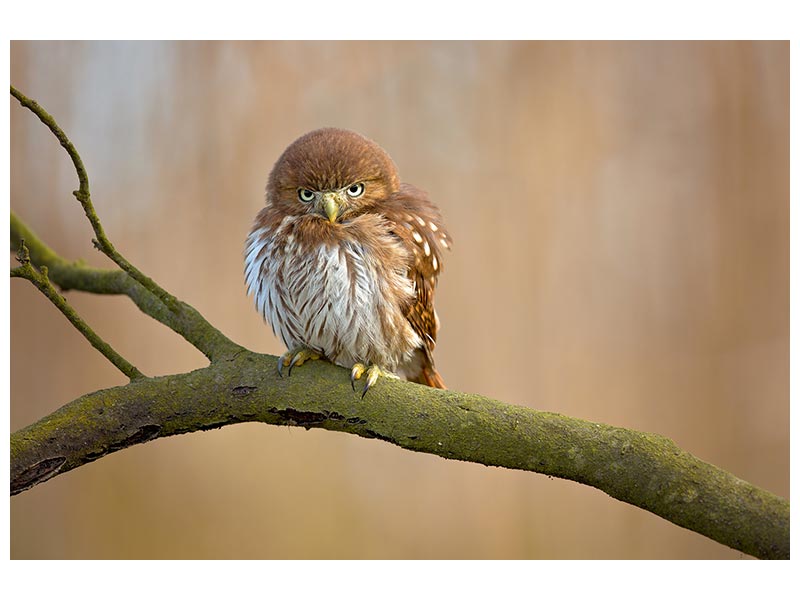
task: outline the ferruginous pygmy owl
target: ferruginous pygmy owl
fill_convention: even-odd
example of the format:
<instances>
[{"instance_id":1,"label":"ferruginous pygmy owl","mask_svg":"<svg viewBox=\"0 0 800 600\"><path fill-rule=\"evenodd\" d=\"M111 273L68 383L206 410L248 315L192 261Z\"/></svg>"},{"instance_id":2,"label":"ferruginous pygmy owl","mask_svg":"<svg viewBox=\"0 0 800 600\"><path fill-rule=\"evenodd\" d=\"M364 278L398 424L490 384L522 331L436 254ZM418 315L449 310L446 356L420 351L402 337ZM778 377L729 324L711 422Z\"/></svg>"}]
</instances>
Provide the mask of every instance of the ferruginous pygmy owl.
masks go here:
<instances>
[{"instance_id":1,"label":"ferruginous pygmy owl","mask_svg":"<svg viewBox=\"0 0 800 600\"><path fill-rule=\"evenodd\" d=\"M301 136L284 151L271 171L266 188L266 206L258 213L245 245L245 276L248 292L254 296L255 306L289 350L278 361L278 373L320 357L351 370L351 383L367 375L362 398L381 375L403 374L409 380L440 388L445 387L431 357L440 325L434 307L434 292L442 266L442 251L450 247L451 240L443 226L440 212L423 191L400 182L395 164L380 146L354 132L326 127Z\"/></svg>"}]
</instances>

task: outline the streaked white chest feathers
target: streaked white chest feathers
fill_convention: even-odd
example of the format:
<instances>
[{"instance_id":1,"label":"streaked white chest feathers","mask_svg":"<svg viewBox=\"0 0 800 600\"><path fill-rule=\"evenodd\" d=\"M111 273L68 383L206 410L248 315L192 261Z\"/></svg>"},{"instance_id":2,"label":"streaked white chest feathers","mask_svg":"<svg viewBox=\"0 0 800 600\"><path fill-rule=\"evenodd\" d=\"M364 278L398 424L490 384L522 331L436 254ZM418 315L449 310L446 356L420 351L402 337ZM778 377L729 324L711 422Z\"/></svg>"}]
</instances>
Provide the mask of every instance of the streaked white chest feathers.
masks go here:
<instances>
[{"instance_id":1,"label":"streaked white chest feathers","mask_svg":"<svg viewBox=\"0 0 800 600\"><path fill-rule=\"evenodd\" d=\"M336 241L309 246L299 242L292 232L298 217L286 216L274 230L255 228L248 237L245 249L245 276L248 293L253 295L257 309L289 350L304 346L321 353L334 363L349 368L357 362L375 364L395 371L409 361L415 348L421 346L421 340L405 316L405 310L416 293L407 275L407 252L398 241L387 233L384 239L376 240L384 248L396 246L395 261L379 260L375 252L348 233L348 229L356 229L358 217L352 223L336 225L344 228Z\"/></svg>"}]
</instances>

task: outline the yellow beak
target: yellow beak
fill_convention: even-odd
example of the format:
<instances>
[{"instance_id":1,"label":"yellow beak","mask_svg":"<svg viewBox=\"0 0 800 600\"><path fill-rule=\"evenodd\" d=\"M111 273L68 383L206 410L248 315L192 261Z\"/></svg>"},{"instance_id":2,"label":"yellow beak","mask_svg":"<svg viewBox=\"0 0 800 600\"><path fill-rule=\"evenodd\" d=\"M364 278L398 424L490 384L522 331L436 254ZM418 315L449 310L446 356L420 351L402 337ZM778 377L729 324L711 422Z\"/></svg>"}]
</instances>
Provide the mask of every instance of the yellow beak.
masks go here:
<instances>
[{"instance_id":1,"label":"yellow beak","mask_svg":"<svg viewBox=\"0 0 800 600\"><path fill-rule=\"evenodd\" d=\"M322 205L330 223L336 222L339 214L341 201L338 195L334 192L328 192L322 195Z\"/></svg>"}]
</instances>

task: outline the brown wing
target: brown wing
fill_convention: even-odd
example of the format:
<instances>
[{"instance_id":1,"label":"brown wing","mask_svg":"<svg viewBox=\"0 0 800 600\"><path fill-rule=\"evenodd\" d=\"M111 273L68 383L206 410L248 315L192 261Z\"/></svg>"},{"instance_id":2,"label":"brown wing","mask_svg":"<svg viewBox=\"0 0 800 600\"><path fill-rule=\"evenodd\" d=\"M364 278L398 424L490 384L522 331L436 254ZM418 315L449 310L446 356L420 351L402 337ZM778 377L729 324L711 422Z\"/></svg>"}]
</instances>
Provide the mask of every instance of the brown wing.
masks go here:
<instances>
[{"instance_id":1,"label":"brown wing","mask_svg":"<svg viewBox=\"0 0 800 600\"><path fill-rule=\"evenodd\" d=\"M443 382L433 366L432 352L434 348L439 327L438 319L434 307L434 292L442 266L443 251L450 248L451 239L443 225L441 215L436 207L428 198L426 193L408 184L402 184L399 191L393 194L388 200L384 214L394 225L394 233L404 242L414 255L414 260L408 274L414 286L416 294L414 302L409 306L406 316L414 329L423 340L423 356L420 382L435 387L444 387Z\"/></svg>"}]
</instances>

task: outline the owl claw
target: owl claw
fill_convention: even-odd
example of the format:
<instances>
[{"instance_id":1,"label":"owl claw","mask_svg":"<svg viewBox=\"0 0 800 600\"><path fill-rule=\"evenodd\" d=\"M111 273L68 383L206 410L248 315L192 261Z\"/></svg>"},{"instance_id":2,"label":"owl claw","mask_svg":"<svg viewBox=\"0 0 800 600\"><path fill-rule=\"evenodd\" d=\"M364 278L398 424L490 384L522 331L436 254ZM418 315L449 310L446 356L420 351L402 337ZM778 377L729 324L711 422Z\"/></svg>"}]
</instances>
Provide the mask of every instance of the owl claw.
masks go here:
<instances>
[{"instance_id":1,"label":"owl claw","mask_svg":"<svg viewBox=\"0 0 800 600\"><path fill-rule=\"evenodd\" d=\"M362 401L365 396L367 392L377 381L381 374L380 368L376 366L373 366L368 369L366 381L364 389L361 395Z\"/></svg>"},{"instance_id":2,"label":"owl claw","mask_svg":"<svg viewBox=\"0 0 800 600\"><path fill-rule=\"evenodd\" d=\"M355 390L355 380L360 379L363 374L367 369L367 367L360 363L356 363L353 367L351 371L351 386L354 392Z\"/></svg>"},{"instance_id":3,"label":"owl claw","mask_svg":"<svg viewBox=\"0 0 800 600\"><path fill-rule=\"evenodd\" d=\"M278 373L281 378L283 375L283 368L287 366L289 367L287 376L291 376L292 369L296 366L300 366L306 361L319 359L321 355L313 350L303 347L298 347L284 353L278 360Z\"/></svg>"},{"instance_id":4,"label":"owl claw","mask_svg":"<svg viewBox=\"0 0 800 600\"><path fill-rule=\"evenodd\" d=\"M356 363L351 370L351 384L355 392L355 380L360 379L366 372L366 377L365 386L361 395L362 400L368 391L372 388L379 378L381 376L394 379L399 379L396 375L388 371L381 369L378 365L373 365L368 367L360 363Z\"/></svg>"}]
</instances>

